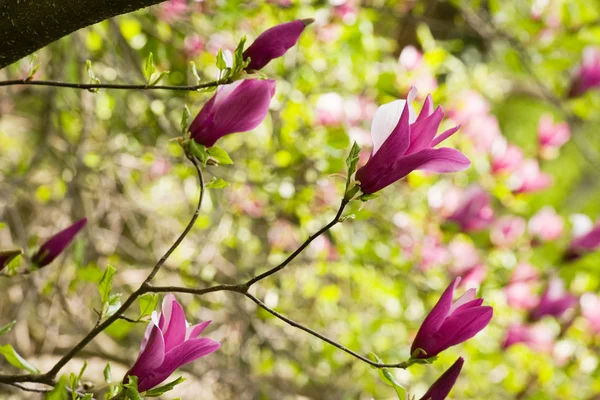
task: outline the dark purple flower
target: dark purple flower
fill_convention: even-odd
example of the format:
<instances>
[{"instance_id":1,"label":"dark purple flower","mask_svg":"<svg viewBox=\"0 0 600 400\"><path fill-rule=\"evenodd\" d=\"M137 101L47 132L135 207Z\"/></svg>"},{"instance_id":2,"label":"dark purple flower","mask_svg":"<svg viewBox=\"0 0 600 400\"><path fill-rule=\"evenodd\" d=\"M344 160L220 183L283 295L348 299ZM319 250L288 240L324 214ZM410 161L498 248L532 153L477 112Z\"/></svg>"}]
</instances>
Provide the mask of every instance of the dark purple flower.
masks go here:
<instances>
[{"instance_id":1,"label":"dark purple flower","mask_svg":"<svg viewBox=\"0 0 600 400\"><path fill-rule=\"evenodd\" d=\"M491 205L491 196L479 186L475 185L470 187L464 192L462 202L454 212L447 219L459 225L461 230L467 232L472 232L479 231L488 227L492 222L494 214Z\"/></svg>"},{"instance_id":2,"label":"dark purple flower","mask_svg":"<svg viewBox=\"0 0 600 400\"><path fill-rule=\"evenodd\" d=\"M22 250L20 249L15 249L13 250L0 250L0 271L6 267L12 260L21 254L22 254Z\"/></svg>"},{"instance_id":3,"label":"dark purple flower","mask_svg":"<svg viewBox=\"0 0 600 400\"><path fill-rule=\"evenodd\" d=\"M78 233L87 223L87 218L83 218L55 235L52 237L42 245L32 258L32 262L38 267L42 267L47 265L53 261L73 240Z\"/></svg>"},{"instance_id":4,"label":"dark purple flower","mask_svg":"<svg viewBox=\"0 0 600 400\"><path fill-rule=\"evenodd\" d=\"M213 146L217 140L224 136L238 132L245 132L256 128L264 119L268 112L270 102L275 92L275 80L246 79L237 81L231 84L220 86L213 97L203 107L190 126L191 138L197 142L207 147Z\"/></svg>"},{"instance_id":5,"label":"dark purple flower","mask_svg":"<svg viewBox=\"0 0 600 400\"><path fill-rule=\"evenodd\" d=\"M309 19L297 20L290 22L277 25L261 33L253 43L244 51L243 55L244 59L250 58L251 59L247 69L252 70L260 70L272 60L282 56L292 47L296 44L305 27L312 23L315 20Z\"/></svg>"},{"instance_id":6,"label":"dark purple flower","mask_svg":"<svg viewBox=\"0 0 600 400\"><path fill-rule=\"evenodd\" d=\"M454 385L460 373L464 363L464 359L460 356L452 366L441 375L432 385L420 400L443 400L447 397Z\"/></svg>"},{"instance_id":7,"label":"dark purple flower","mask_svg":"<svg viewBox=\"0 0 600 400\"><path fill-rule=\"evenodd\" d=\"M163 300L161 315L154 312L143 339L138 357L131 369L127 372L126 376L138 376L138 390L142 392L151 389L164 381L179 367L214 352L220 348L220 343L208 338L198 338L201 332L209 325L210 321L191 326L187 323L182 306L178 303L173 295L169 293Z\"/></svg>"},{"instance_id":8,"label":"dark purple flower","mask_svg":"<svg viewBox=\"0 0 600 400\"><path fill-rule=\"evenodd\" d=\"M454 302L452 301L455 288L460 284L460 278L456 278L448 287L422 324L411 346L411 355L415 358L428 358L433 357L448 348L461 343L471 338L488 325L493 315L493 309L489 306L482 306L483 299L475 297L476 289L470 289Z\"/></svg>"},{"instance_id":9,"label":"dark purple flower","mask_svg":"<svg viewBox=\"0 0 600 400\"><path fill-rule=\"evenodd\" d=\"M600 87L600 49L591 46L585 48L583 52L582 61L580 66L575 72L568 95L571 97L577 97L582 95L589 90Z\"/></svg>"},{"instance_id":10,"label":"dark purple flower","mask_svg":"<svg viewBox=\"0 0 600 400\"><path fill-rule=\"evenodd\" d=\"M574 306L578 302L578 298L568 292L565 288L564 282L559 277L552 277L549 282L548 285L536 307L530 312L530 319L534 321L541 319L544 316L552 316L558 318L563 315L566 311Z\"/></svg>"},{"instance_id":11,"label":"dark purple flower","mask_svg":"<svg viewBox=\"0 0 600 400\"><path fill-rule=\"evenodd\" d=\"M572 260L578 258L582 255L596 250L600 248L600 223L597 223L592 229L585 233L574 238L570 244L567 251L566 260Z\"/></svg>"},{"instance_id":12,"label":"dark purple flower","mask_svg":"<svg viewBox=\"0 0 600 400\"><path fill-rule=\"evenodd\" d=\"M460 171L465 169L470 165L470 161L460 152L451 148L433 148L457 131L459 126L451 128L436 136L440 124L444 115L443 109L439 106L434 112L432 98L428 95L419 116L415 118L415 114L411 104L416 95L416 89L412 88L409 92L406 100L397 100L379 107L373 119L371 130L373 148L368 162L357 171L356 178L360 183L362 192L368 194L374 193L404 177L414 170L425 170L439 173Z\"/></svg>"}]
</instances>

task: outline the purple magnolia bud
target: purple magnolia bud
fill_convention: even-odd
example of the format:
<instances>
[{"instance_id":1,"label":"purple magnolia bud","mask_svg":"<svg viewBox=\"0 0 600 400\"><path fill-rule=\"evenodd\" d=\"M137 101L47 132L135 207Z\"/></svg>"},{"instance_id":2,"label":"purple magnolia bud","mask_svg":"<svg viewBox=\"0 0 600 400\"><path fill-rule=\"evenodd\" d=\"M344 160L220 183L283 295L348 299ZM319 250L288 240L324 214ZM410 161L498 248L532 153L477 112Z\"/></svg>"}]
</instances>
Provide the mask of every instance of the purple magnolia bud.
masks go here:
<instances>
[{"instance_id":1,"label":"purple magnolia bud","mask_svg":"<svg viewBox=\"0 0 600 400\"><path fill-rule=\"evenodd\" d=\"M197 142L207 147L212 147L219 138L233 133L249 131L257 127L266 117L271 99L275 92L275 80L246 79L237 81L231 84L220 86L213 97L203 107L190 126L191 138Z\"/></svg>"},{"instance_id":2,"label":"purple magnolia bud","mask_svg":"<svg viewBox=\"0 0 600 400\"><path fill-rule=\"evenodd\" d=\"M454 212L448 217L448 221L452 221L459 225L461 230L467 232L472 232L479 231L488 227L491 223L493 219L493 210L491 206L491 198L489 194L483 190L480 186L474 185L469 188L464 192L462 202Z\"/></svg>"},{"instance_id":3,"label":"purple magnolia bud","mask_svg":"<svg viewBox=\"0 0 600 400\"><path fill-rule=\"evenodd\" d=\"M460 373L464 363L464 359L460 356L452 366L441 375L432 385L420 400L443 400L447 397L454 385Z\"/></svg>"},{"instance_id":4,"label":"purple magnolia bud","mask_svg":"<svg viewBox=\"0 0 600 400\"><path fill-rule=\"evenodd\" d=\"M22 254L22 250L20 249L15 249L13 250L0 250L0 271L1 271L15 258L21 254Z\"/></svg>"},{"instance_id":5,"label":"purple magnolia bud","mask_svg":"<svg viewBox=\"0 0 600 400\"><path fill-rule=\"evenodd\" d=\"M575 72L568 95L571 97L576 97L580 96L589 90L595 88L600 87L600 49L591 46L584 49L581 65Z\"/></svg>"},{"instance_id":6,"label":"purple magnolia bud","mask_svg":"<svg viewBox=\"0 0 600 400\"><path fill-rule=\"evenodd\" d=\"M357 170L356 179L360 182L360 186L363 193L368 194L374 193L404 177L414 170L425 170L439 173L460 171L465 169L470 165L470 161L460 152L451 148L433 148L457 131L459 126L453 127L436 136L438 128L445 113L440 106L434 111L431 95L427 96L420 114L416 116L411 104L416 95L416 89L411 87L406 100L397 100L379 107L373 119L371 130L373 145L370 157L366 164Z\"/></svg>"},{"instance_id":7,"label":"purple magnolia bud","mask_svg":"<svg viewBox=\"0 0 600 400\"><path fill-rule=\"evenodd\" d=\"M311 19L297 20L290 22L277 25L261 33L253 43L244 51L243 55L244 59L250 58L251 59L247 69L252 70L260 70L272 60L282 56L292 47L296 44L305 27L311 24L315 20Z\"/></svg>"},{"instance_id":8,"label":"purple magnolia bud","mask_svg":"<svg viewBox=\"0 0 600 400\"><path fill-rule=\"evenodd\" d=\"M448 348L461 343L471 338L488 325L493 315L493 309L489 306L482 306L483 299L475 297L475 289L470 289L454 302L452 301L455 288L460 284L460 278L456 278L448 287L422 324L411 346L411 356L415 358L428 358L433 357Z\"/></svg>"},{"instance_id":9,"label":"purple magnolia bud","mask_svg":"<svg viewBox=\"0 0 600 400\"><path fill-rule=\"evenodd\" d=\"M506 349L518 343L522 343L536 352L544 352L548 353L552 351L556 335L552 328L542 324L528 325L514 324L509 326L503 343L501 348Z\"/></svg>"},{"instance_id":10,"label":"purple magnolia bud","mask_svg":"<svg viewBox=\"0 0 600 400\"><path fill-rule=\"evenodd\" d=\"M78 233L87 223L87 218L83 218L55 235L43 244L32 258L32 262L38 267L42 267L47 265L53 261L73 240Z\"/></svg>"},{"instance_id":11,"label":"purple magnolia bud","mask_svg":"<svg viewBox=\"0 0 600 400\"><path fill-rule=\"evenodd\" d=\"M140 348L140 352L136 361L126 376L138 376L138 390L142 392L151 389L166 380L176 369L197 359L212 353L220 348L220 343L208 338L198 338L201 332L209 325L210 321L191 326L187 323L182 306L178 303L173 295L168 293L163 300L162 313L158 314L154 312L150 323L147 328Z\"/></svg>"},{"instance_id":12,"label":"purple magnolia bud","mask_svg":"<svg viewBox=\"0 0 600 400\"><path fill-rule=\"evenodd\" d=\"M559 277L553 277L550 280L546 289L542 295L538 304L530 313L530 319L534 321L541 319L544 316L552 316L556 318L560 317L569 309L576 305L578 301L577 297L569 293L565 288L564 282Z\"/></svg>"}]
</instances>

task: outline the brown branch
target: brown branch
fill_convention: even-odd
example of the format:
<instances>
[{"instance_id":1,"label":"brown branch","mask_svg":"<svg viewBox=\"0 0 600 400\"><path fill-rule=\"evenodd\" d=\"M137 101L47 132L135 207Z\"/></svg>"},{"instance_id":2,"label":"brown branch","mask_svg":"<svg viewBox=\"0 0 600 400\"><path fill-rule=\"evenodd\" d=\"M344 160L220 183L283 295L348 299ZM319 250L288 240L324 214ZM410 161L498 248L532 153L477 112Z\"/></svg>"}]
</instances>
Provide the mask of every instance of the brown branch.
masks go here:
<instances>
[{"instance_id":1,"label":"brown branch","mask_svg":"<svg viewBox=\"0 0 600 400\"><path fill-rule=\"evenodd\" d=\"M20 79L0 81L0 87L5 86L23 85L36 86L42 86L70 88L86 90L105 89L122 89L145 90L162 90L185 91L196 91L202 89L214 87L224 84L230 83L231 79L229 78L220 80L208 82L202 84L181 86L173 85L160 85L138 84L105 84L101 83L97 84L90 84L69 82L49 81Z\"/></svg>"}]
</instances>

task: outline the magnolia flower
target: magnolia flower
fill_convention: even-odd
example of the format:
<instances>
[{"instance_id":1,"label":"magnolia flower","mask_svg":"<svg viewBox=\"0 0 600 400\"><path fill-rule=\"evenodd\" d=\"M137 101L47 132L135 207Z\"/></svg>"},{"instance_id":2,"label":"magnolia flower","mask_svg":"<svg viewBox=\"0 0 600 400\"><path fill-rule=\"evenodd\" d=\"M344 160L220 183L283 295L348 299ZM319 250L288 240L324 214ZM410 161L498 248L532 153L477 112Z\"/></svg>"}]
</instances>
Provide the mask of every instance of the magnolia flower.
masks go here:
<instances>
[{"instance_id":1,"label":"magnolia flower","mask_svg":"<svg viewBox=\"0 0 600 400\"><path fill-rule=\"evenodd\" d=\"M469 232L479 231L488 227L493 219L493 210L491 206L491 196L479 186L473 185L464 192L462 202L456 210L447 219L459 225L462 231Z\"/></svg>"},{"instance_id":2,"label":"magnolia flower","mask_svg":"<svg viewBox=\"0 0 600 400\"><path fill-rule=\"evenodd\" d=\"M524 234L526 226L526 221L520 217L507 215L496 220L490 229L490 239L493 244L499 247L509 247L517 243L517 242Z\"/></svg>"},{"instance_id":3,"label":"magnolia flower","mask_svg":"<svg viewBox=\"0 0 600 400\"><path fill-rule=\"evenodd\" d=\"M183 309L172 294L168 294L163 298L162 314L153 313L151 321L146 330L137 360L125 376L136 376L138 380L138 389L141 393L158 385L169 377L176 369L197 359L212 353L220 348L220 343L208 338L198 338L201 332L209 325L210 321L191 326L187 323Z\"/></svg>"},{"instance_id":4,"label":"magnolia flower","mask_svg":"<svg viewBox=\"0 0 600 400\"><path fill-rule=\"evenodd\" d=\"M558 277L551 278L545 291L536 307L530 312L530 319L534 321L541 319L544 316L552 316L559 319L566 311L574 306L578 301L577 297L569 293L565 288L564 282Z\"/></svg>"},{"instance_id":5,"label":"magnolia flower","mask_svg":"<svg viewBox=\"0 0 600 400\"><path fill-rule=\"evenodd\" d=\"M573 239L569 246L566 257L569 261L577 258L586 253L594 251L600 248L600 221L590 230L585 233L578 236Z\"/></svg>"},{"instance_id":6,"label":"magnolia flower","mask_svg":"<svg viewBox=\"0 0 600 400\"><path fill-rule=\"evenodd\" d=\"M589 90L600 86L600 48L590 46L585 48L583 52L581 65L579 67L575 72L568 95L571 97L576 97L580 96Z\"/></svg>"},{"instance_id":7,"label":"magnolia flower","mask_svg":"<svg viewBox=\"0 0 600 400\"><path fill-rule=\"evenodd\" d=\"M504 140L497 142L502 145L497 147L492 150L492 158L491 165L492 173L496 174L506 172L511 172L518 168L523 161L524 156L521 148L515 145L509 144Z\"/></svg>"},{"instance_id":8,"label":"magnolia flower","mask_svg":"<svg viewBox=\"0 0 600 400\"><path fill-rule=\"evenodd\" d=\"M79 231L84 227L87 222L87 218L83 218L67 228L56 234L43 244L33 256L31 261L38 267L42 267L47 265L53 261L72 241Z\"/></svg>"},{"instance_id":9,"label":"magnolia flower","mask_svg":"<svg viewBox=\"0 0 600 400\"><path fill-rule=\"evenodd\" d=\"M545 206L528 221L528 231L537 238L543 241L551 241L559 238L562 232L564 225L563 219L557 214L553 207L549 206Z\"/></svg>"},{"instance_id":10,"label":"magnolia flower","mask_svg":"<svg viewBox=\"0 0 600 400\"><path fill-rule=\"evenodd\" d=\"M440 299L423 322L411 346L411 356L417 358L428 358L433 357L448 348L461 343L471 338L488 325L493 315L493 309L489 306L482 306L483 298L475 298L476 289L470 289L454 302L452 300L455 289L460 282L460 278L456 278L444 292Z\"/></svg>"},{"instance_id":11,"label":"magnolia flower","mask_svg":"<svg viewBox=\"0 0 600 400\"><path fill-rule=\"evenodd\" d=\"M22 254L22 250L20 249L16 249L14 250L0 250L0 271L6 267L11 261L21 254Z\"/></svg>"},{"instance_id":12,"label":"magnolia flower","mask_svg":"<svg viewBox=\"0 0 600 400\"><path fill-rule=\"evenodd\" d=\"M551 328L541 324L529 325L514 324L508 327L505 339L502 346L505 349L517 343L522 343L536 352L551 352L554 344L555 334Z\"/></svg>"},{"instance_id":13,"label":"magnolia flower","mask_svg":"<svg viewBox=\"0 0 600 400\"><path fill-rule=\"evenodd\" d=\"M398 60L401 67L408 71L416 70L422 66L423 62L423 55L415 46L409 45L403 48L401 52Z\"/></svg>"},{"instance_id":14,"label":"magnolia flower","mask_svg":"<svg viewBox=\"0 0 600 400\"><path fill-rule=\"evenodd\" d=\"M543 190L552 184L552 180L551 176L540 171L538 161L531 159L524 161L513 173L509 181L509 185L514 193L525 193Z\"/></svg>"},{"instance_id":15,"label":"magnolia flower","mask_svg":"<svg viewBox=\"0 0 600 400\"><path fill-rule=\"evenodd\" d=\"M344 100L340 94L333 92L328 92L320 95L316 103L316 115L317 121L320 125L329 126L337 126L343 124L345 117Z\"/></svg>"},{"instance_id":16,"label":"magnolia flower","mask_svg":"<svg viewBox=\"0 0 600 400\"><path fill-rule=\"evenodd\" d=\"M219 138L233 133L249 131L257 127L266 117L271 99L275 92L275 80L246 79L237 81L231 84L220 86L213 97L203 107L190 126L191 138L197 142L208 147L212 147Z\"/></svg>"},{"instance_id":17,"label":"magnolia flower","mask_svg":"<svg viewBox=\"0 0 600 400\"><path fill-rule=\"evenodd\" d=\"M600 334L600 313L597 311L600 310L600 296L593 293L586 293L581 296L580 300L581 310L582 315L586 320L591 331L596 334Z\"/></svg>"},{"instance_id":18,"label":"magnolia flower","mask_svg":"<svg viewBox=\"0 0 600 400\"><path fill-rule=\"evenodd\" d=\"M432 98L428 95L419 116L415 118L415 113L411 106L416 94L416 89L412 88L409 92L406 100L397 100L379 107L372 122L371 133L373 148L368 162L357 171L356 178L360 183L361 190L367 194L374 193L402 178L414 170L425 170L439 173L460 171L465 169L470 165L470 161L460 152L451 148L433 148L459 130L458 126L448 129L436 137L437 131L444 114L440 106L434 112Z\"/></svg>"},{"instance_id":19,"label":"magnolia flower","mask_svg":"<svg viewBox=\"0 0 600 400\"><path fill-rule=\"evenodd\" d=\"M461 371L464 361L463 357L459 357L451 367L438 378L420 400L444 400L452 389Z\"/></svg>"},{"instance_id":20,"label":"magnolia flower","mask_svg":"<svg viewBox=\"0 0 600 400\"><path fill-rule=\"evenodd\" d=\"M307 19L303 20L297 20L275 26L261 33L253 43L244 51L243 55L244 59L250 58L250 62L246 69L253 70L260 70L272 60L282 56L292 47L296 44L305 27L312 23L314 19Z\"/></svg>"},{"instance_id":21,"label":"magnolia flower","mask_svg":"<svg viewBox=\"0 0 600 400\"><path fill-rule=\"evenodd\" d=\"M511 308L529 310L535 307L539 301L538 296L533 292L536 285L539 274L534 267L527 263L520 263L516 265L508 285L504 289L507 303Z\"/></svg>"},{"instance_id":22,"label":"magnolia flower","mask_svg":"<svg viewBox=\"0 0 600 400\"><path fill-rule=\"evenodd\" d=\"M538 136L540 147L540 153L543 158L548 159L552 159L558 157L558 151L562 145L564 145L570 138L570 129L568 123L564 122L554 124L552 115L546 114L540 118L538 126Z\"/></svg>"}]
</instances>

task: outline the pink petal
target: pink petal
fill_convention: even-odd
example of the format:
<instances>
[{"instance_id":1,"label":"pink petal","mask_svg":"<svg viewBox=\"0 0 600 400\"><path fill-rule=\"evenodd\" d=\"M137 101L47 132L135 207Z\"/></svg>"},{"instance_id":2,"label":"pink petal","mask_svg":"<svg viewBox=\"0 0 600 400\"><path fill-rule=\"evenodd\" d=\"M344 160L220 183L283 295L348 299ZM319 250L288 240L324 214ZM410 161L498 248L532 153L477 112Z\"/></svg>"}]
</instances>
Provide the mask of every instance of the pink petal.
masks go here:
<instances>
[{"instance_id":1,"label":"pink petal","mask_svg":"<svg viewBox=\"0 0 600 400\"><path fill-rule=\"evenodd\" d=\"M418 122L428 117L432 114L434 109L433 104L433 102L431 94L428 94L425 100L422 108L415 122Z\"/></svg>"},{"instance_id":2,"label":"pink petal","mask_svg":"<svg viewBox=\"0 0 600 400\"><path fill-rule=\"evenodd\" d=\"M164 346L164 341L161 330L151 322L149 326L152 326L151 333L143 351L141 351L136 361L128 373L128 375L138 376L140 382L147 375L152 375L154 370L163 363L165 355Z\"/></svg>"},{"instance_id":3,"label":"pink petal","mask_svg":"<svg viewBox=\"0 0 600 400\"><path fill-rule=\"evenodd\" d=\"M458 131L460 129L460 125L455 126L455 127L448 129L433 139L433 140L429 146L434 147L448 138Z\"/></svg>"},{"instance_id":4,"label":"pink petal","mask_svg":"<svg viewBox=\"0 0 600 400\"><path fill-rule=\"evenodd\" d=\"M172 301L171 318L162 330L164 335L165 345L165 352L167 352L176 346L184 342L187 330L187 325L184 312L182 306L176 301Z\"/></svg>"},{"instance_id":5,"label":"pink petal","mask_svg":"<svg viewBox=\"0 0 600 400\"><path fill-rule=\"evenodd\" d=\"M453 303L449 311L449 314L452 314L456 309L465 304L472 301L473 300L475 300L476 296L476 290L474 289L470 289L466 292L458 299Z\"/></svg>"},{"instance_id":6,"label":"pink petal","mask_svg":"<svg viewBox=\"0 0 600 400\"><path fill-rule=\"evenodd\" d=\"M165 330L165 327L169 325L173 307L175 302L177 302L173 294L169 293L163 298L162 307L162 312L160 315L158 327L163 331Z\"/></svg>"},{"instance_id":7,"label":"pink petal","mask_svg":"<svg viewBox=\"0 0 600 400\"><path fill-rule=\"evenodd\" d=\"M201 333L212 321L209 320L193 326L188 327L187 329L186 336L186 340L192 338L197 338Z\"/></svg>"},{"instance_id":8,"label":"pink petal","mask_svg":"<svg viewBox=\"0 0 600 400\"><path fill-rule=\"evenodd\" d=\"M381 147L398 125L403 111L406 105L406 101L402 99L399 99L383 105L378 108L373 118L371 129L371 136L373 144L372 155L374 155Z\"/></svg>"},{"instance_id":9,"label":"pink petal","mask_svg":"<svg viewBox=\"0 0 600 400\"><path fill-rule=\"evenodd\" d=\"M433 114L411 125L411 142L409 148L406 150L405 155L413 154L414 153L425 148L431 147L430 145L434 138L444 115L442 108L438 107Z\"/></svg>"}]
</instances>

